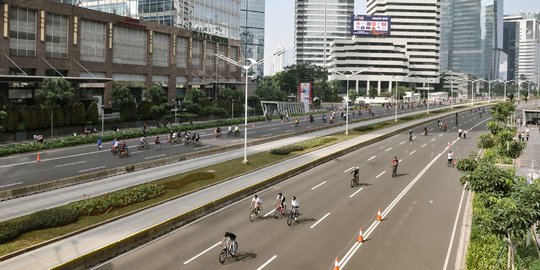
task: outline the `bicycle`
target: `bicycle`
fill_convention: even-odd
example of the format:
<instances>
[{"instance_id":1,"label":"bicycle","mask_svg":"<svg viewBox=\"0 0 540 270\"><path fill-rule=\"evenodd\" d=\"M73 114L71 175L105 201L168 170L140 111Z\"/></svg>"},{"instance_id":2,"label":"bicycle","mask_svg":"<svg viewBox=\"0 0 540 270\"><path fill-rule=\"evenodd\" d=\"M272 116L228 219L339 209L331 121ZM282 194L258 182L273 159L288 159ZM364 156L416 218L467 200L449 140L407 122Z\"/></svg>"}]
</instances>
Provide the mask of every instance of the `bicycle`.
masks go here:
<instances>
[{"instance_id":1,"label":"bicycle","mask_svg":"<svg viewBox=\"0 0 540 270\"><path fill-rule=\"evenodd\" d=\"M119 158L123 158L128 156L128 150L126 149L119 151Z\"/></svg>"},{"instance_id":2,"label":"bicycle","mask_svg":"<svg viewBox=\"0 0 540 270\"><path fill-rule=\"evenodd\" d=\"M161 149L161 145L162 144L158 143L154 145L153 149L156 150L160 150Z\"/></svg>"},{"instance_id":3,"label":"bicycle","mask_svg":"<svg viewBox=\"0 0 540 270\"><path fill-rule=\"evenodd\" d=\"M351 187L353 187L360 184L359 181L359 176L353 176L351 179Z\"/></svg>"},{"instance_id":4,"label":"bicycle","mask_svg":"<svg viewBox=\"0 0 540 270\"><path fill-rule=\"evenodd\" d=\"M223 264L229 254L232 258L233 257L236 255L238 248L238 244L235 240L231 240L229 237L225 246L220 253L219 257L219 261L222 265Z\"/></svg>"},{"instance_id":5,"label":"bicycle","mask_svg":"<svg viewBox=\"0 0 540 270\"><path fill-rule=\"evenodd\" d=\"M256 219L254 218L260 217L262 216L262 212L263 210L262 205L258 205L260 206L256 207L252 210L250 212L249 218L250 222L252 222Z\"/></svg>"},{"instance_id":6,"label":"bicycle","mask_svg":"<svg viewBox=\"0 0 540 270\"><path fill-rule=\"evenodd\" d=\"M150 148L150 145L147 143L146 142L143 146L143 144L139 144L137 147L137 148L140 152L142 150L146 150Z\"/></svg>"},{"instance_id":7,"label":"bicycle","mask_svg":"<svg viewBox=\"0 0 540 270\"><path fill-rule=\"evenodd\" d=\"M298 220L299 213L297 208L292 208L289 213L288 217L287 218L287 224L290 226L294 220L296 223Z\"/></svg>"},{"instance_id":8,"label":"bicycle","mask_svg":"<svg viewBox=\"0 0 540 270\"><path fill-rule=\"evenodd\" d=\"M455 159L450 159L452 160L448 160L447 165L447 167L455 167L455 166L457 162L457 160Z\"/></svg>"},{"instance_id":9,"label":"bicycle","mask_svg":"<svg viewBox=\"0 0 540 270\"><path fill-rule=\"evenodd\" d=\"M278 219L280 215L285 215L286 213L286 207L287 209L286 203L283 203L283 207L281 207L281 203L280 205L279 203L274 212L274 218L277 219Z\"/></svg>"},{"instance_id":10,"label":"bicycle","mask_svg":"<svg viewBox=\"0 0 540 270\"><path fill-rule=\"evenodd\" d=\"M396 177L397 175L397 166L392 166L392 177Z\"/></svg>"}]
</instances>

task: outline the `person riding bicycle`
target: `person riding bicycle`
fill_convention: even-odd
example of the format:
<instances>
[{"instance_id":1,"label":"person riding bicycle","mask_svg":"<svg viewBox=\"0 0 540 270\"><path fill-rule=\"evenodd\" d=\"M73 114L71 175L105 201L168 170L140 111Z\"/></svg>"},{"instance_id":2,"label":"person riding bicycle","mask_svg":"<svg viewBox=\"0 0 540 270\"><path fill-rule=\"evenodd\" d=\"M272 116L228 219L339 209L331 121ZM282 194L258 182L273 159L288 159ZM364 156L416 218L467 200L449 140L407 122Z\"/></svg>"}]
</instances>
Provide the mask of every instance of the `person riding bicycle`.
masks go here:
<instances>
[{"instance_id":1,"label":"person riding bicycle","mask_svg":"<svg viewBox=\"0 0 540 270\"><path fill-rule=\"evenodd\" d=\"M235 125L234 130L234 135L238 135L239 137L240 133L238 126L239 125Z\"/></svg>"},{"instance_id":2,"label":"person riding bicycle","mask_svg":"<svg viewBox=\"0 0 540 270\"><path fill-rule=\"evenodd\" d=\"M169 140L169 142L173 140L174 131L172 130L170 130L169 135L168 142Z\"/></svg>"},{"instance_id":3,"label":"person riding bicycle","mask_svg":"<svg viewBox=\"0 0 540 270\"><path fill-rule=\"evenodd\" d=\"M409 132L409 140L411 141L412 140L412 136L413 132L411 129Z\"/></svg>"},{"instance_id":4,"label":"person riding bicycle","mask_svg":"<svg viewBox=\"0 0 540 270\"><path fill-rule=\"evenodd\" d=\"M216 129L216 134L219 138L221 135L221 129L222 128L218 127Z\"/></svg>"},{"instance_id":5,"label":"person riding bicycle","mask_svg":"<svg viewBox=\"0 0 540 270\"><path fill-rule=\"evenodd\" d=\"M449 166L453 164L454 157L453 156L453 152L451 151L449 151L447 155L448 160L448 164Z\"/></svg>"},{"instance_id":6,"label":"person riding bicycle","mask_svg":"<svg viewBox=\"0 0 540 270\"><path fill-rule=\"evenodd\" d=\"M223 240L222 239L221 244L222 248L225 243L225 245L229 244L229 241L226 240L229 240L233 242L236 242L236 235L233 233L229 232L225 232L225 234Z\"/></svg>"},{"instance_id":7,"label":"person riding bicycle","mask_svg":"<svg viewBox=\"0 0 540 270\"><path fill-rule=\"evenodd\" d=\"M428 128L426 127L424 127L424 135L427 136L428 132Z\"/></svg>"},{"instance_id":8,"label":"person riding bicycle","mask_svg":"<svg viewBox=\"0 0 540 270\"><path fill-rule=\"evenodd\" d=\"M394 157L392 161L392 167L397 170L397 168L399 164L399 159L398 161L397 157Z\"/></svg>"},{"instance_id":9,"label":"person riding bicycle","mask_svg":"<svg viewBox=\"0 0 540 270\"><path fill-rule=\"evenodd\" d=\"M299 205L298 201L295 196L293 196L291 202L291 212L296 212L296 215L298 215L298 211ZM295 222L297 218L298 217L295 217Z\"/></svg>"},{"instance_id":10,"label":"person riding bicycle","mask_svg":"<svg viewBox=\"0 0 540 270\"><path fill-rule=\"evenodd\" d=\"M127 145L124 140L123 142L122 140L121 144L120 142L118 147L120 148L118 148L120 153L124 153L125 150L126 154L128 150Z\"/></svg>"},{"instance_id":11,"label":"person riding bicycle","mask_svg":"<svg viewBox=\"0 0 540 270\"><path fill-rule=\"evenodd\" d=\"M281 192L277 195L275 203L276 209L278 206L282 209L284 209L285 197Z\"/></svg>"},{"instance_id":12,"label":"person riding bicycle","mask_svg":"<svg viewBox=\"0 0 540 270\"><path fill-rule=\"evenodd\" d=\"M309 119L310 123L314 122L314 118L312 114L311 113L309 117L310 121Z\"/></svg>"},{"instance_id":13,"label":"person riding bicycle","mask_svg":"<svg viewBox=\"0 0 540 270\"><path fill-rule=\"evenodd\" d=\"M119 142L115 137L112 142L112 146L115 151L118 151Z\"/></svg>"},{"instance_id":14,"label":"person riding bicycle","mask_svg":"<svg viewBox=\"0 0 540 270\"><path fill-rule=\"evenodd\" d=\"M228 129L227 136L229 136L233 135L232 127L230 126L228 126Z\"/></svg>"},{"instance_id":15,"label":"person riding bicycle","mask_svg":"<svg viewBox=\"0 0 540 270\"><path fill-rule=\"evenodd\" d=\"M142 147L144 147L147 143L147 141L146 136L142 136L139 141Z\"/></svg>"},{"instance_id":16,"label":"person riding bicycle","mask_svg":"<svg viewBox=\"0 0 540 270\"><path fill-rule=\"evenodd\" d=\"M351 172L352 176L353 174L354 179L358 180L359 176L359 167L354 167L356 168L352 171Z\"/></svg>"},{"instance_id":17,"label":"person riding bicycle","mask_svg":"<svg viewBox=\"0 0 540 270\"><path fill-rule=\"evenodd\" d=\"M196 134L195 139L194 137L194 141L195 145L198 145L200 141L200 137L199 134Z\"/></svg>"},{"instance_id":18,"label":"person riding bicycle","mask_svg":"<svg viewBox=\"0 0 540 270\"><path fill-rule=\"evenodd\" d=\"M160 146L160 141L159 136L157 136L154 143L155 143L156 147L159 148Z\"/></svg>"},{"instance_id":19,"label":"person riding bicycle","mask_svg":"<svg viewBox=\"0 0 540 270\"><path fill-rule=\"evenodd\" d=\"M254 195L250 204L249 208L252 210L259 210L261 205L262 205L262 200L257 196L259 195Z\"/></svg>"},{"instance_id":20,"label":"person riding bicycle","mask_svg":"<svg viewBox=\"0 0 540 270\"><path fill-rule=\"evenodd\" d=\"M299 124L299 120L297 119L295 119L295 126L296 128Z\"/></svg>"}]
</instances>

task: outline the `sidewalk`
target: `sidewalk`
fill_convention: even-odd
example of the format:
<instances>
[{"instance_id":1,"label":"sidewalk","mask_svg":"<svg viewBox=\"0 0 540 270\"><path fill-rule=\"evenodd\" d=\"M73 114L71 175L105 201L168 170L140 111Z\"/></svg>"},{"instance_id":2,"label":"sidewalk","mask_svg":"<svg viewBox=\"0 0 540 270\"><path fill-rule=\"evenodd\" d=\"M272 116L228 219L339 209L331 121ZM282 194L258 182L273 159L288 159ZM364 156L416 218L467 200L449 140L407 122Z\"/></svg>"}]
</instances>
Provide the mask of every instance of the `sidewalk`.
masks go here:
<instances>
[{"instance_id":1,"label":"sidewalk","mask_svg":"<svg viewBox=\"0 0 540 270\"><path fill-rule=\"evenodd\" d=\"M530 133L529 131L530 136L528 142L525 140L527 144L522 155L517 159L515 164L517 171L517 175L526 177L530 181L540 178L540 132L538 126L529 125ZM518 128L519 132L526 130L526 127L522 127Z\"/></svg>"},{"instance_id":2,"label":"sidewalk","mask_svg":"<svg viewBox=\"0 0 540 270\"><path fill-rule=\"evenodd\" d=\"M330 146L262 169L214 186L195 192L177 199L113 222L37 249L7 260L0 263L0 269L47 269L69 261L108 245L129 237L135 233L146 229L208 203L253 185L265 179L278 175L291 169L318 159L322 157L379 136L388 132L394 131L432 119L436 119L441 116L434 116L417 120L391 127ZM250 153L256 152L255 148L264 151L262 149L291 143L291 139L288 139L248 148ZM343 131L343 126L307 135L303 139L313 136L323 136L322 133L331 134L336 132ZM386 120L393 119L393 115L351 125L350 128ZM217 162L207 157L197 163ZM42 204L32 200L28 206ZM240 156L242 151L234 151L236 155ZM133 178L131 174L122 178ZM53 192L63 195L67 192ZM146 176L148 181L149 176L147 172ZM177 169L182 166L175 165ZM159 168L153 172L162 170ZM413 114L409 113L402 116Z\"/></svg>"}]
</instances>

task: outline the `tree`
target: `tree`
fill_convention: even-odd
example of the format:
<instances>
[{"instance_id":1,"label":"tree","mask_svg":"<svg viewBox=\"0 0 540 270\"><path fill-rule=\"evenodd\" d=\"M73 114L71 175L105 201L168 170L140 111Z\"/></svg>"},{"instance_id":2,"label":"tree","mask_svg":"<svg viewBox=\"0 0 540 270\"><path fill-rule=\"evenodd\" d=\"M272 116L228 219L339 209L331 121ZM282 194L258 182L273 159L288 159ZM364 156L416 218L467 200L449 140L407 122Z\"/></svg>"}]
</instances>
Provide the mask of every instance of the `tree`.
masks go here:
<instances>
[{"instance_id":1,"label":"tree","mask_svg":"<svg viewBox=\"0 0 540 270\"><path fill-rule=\"evenodd\" d=\"M87 121L90 122L95 125L99 123L99 115L98 106L96 102L94 100L89 106L86 113Z\"/></svg>"},{"instance_id":2,"label":"tree","mask_svg":"<svg viewBox=\"0 0 540 270\"><path fill-rule=\"evenodd\" d=\"M261 98L261 100L272 101L282 101L286 100L287 95L275 84L274 85L273 77L266 76L268 77L263 77L261 81L259 83L257 88L255 92L255 94Z\"/></svg>"},{"instance_id":3,"label":"tree","mask_svg":"<svg viewBox=\"0 0 540 270\"><path fill-rule=\"evenodd\" d=\"M328 80L328 73L327 69L322 67L311 64L302 63L302 64L292 65L287 67L282 71L278 73L273 76L274 86L277 86L280 90L284 91L287 96L292 95L296 96L297 91L298 87L298 83L303 82L310 80L315 81L316 86L318 81L323 81L323 82Z\"/></svg>"},{"instance_id":4,"label":"tree","mask_svg":"<svg viewBox=\"0 0 540 270\"><path fill-rule=\"evenodd\" d=\"M375 98L378 94L378 93L377 89L373 88L370 88L368 94L369 97L371 98Z\"/></svg>"},{"instance_id":5,"label":"tree","mask_svg":"<svg viewBox=\"0 0 540 270\"><path fill-rule=\"evenodd\" d=\"M145 94L145 98L149 100L155 105L160 105L168 102L168 99L166 91L163 88L161 84L157 83L153 83L146 91Z\"/></svg>"},{"instance_id":6,"label":"tree","mask_svg":"<svg viewBox=\"0 0 540 270\"><path fill-rule=\"evenodd\" d=\"M314 93L315 97L319 97L323 102L339 102L342 100L341 99L338 94L339 92L339 82L335 81L320 80L315 82L315 88Z\"/></svg>"},{"instance_id":7,"label":"tree","mask_svg":"<svg viewBox=\"0 0 540 270\"><path fill-rule=\"evenodd\" d=\"M354 103L356 100L358 94L357 93L355 90L349 90L348 93L348 97L350 101Z\"/></svg>"},{"instance_id":8,"label":"tree","mask_svg":"<svg viewBox=\"0 0 540 270\"><path fill-rule=\"evenodd\" d=\"M40 83L38 88L35 94L38 101L44 108L48 109L51 113L51 138L53 138L53 113L54 108L64 105L70 104L74 96L74 90L71 86L69 82L63 78L46 78Z\"/></svg>"},{"instance_id":9,"label":"tree","mask_svg":"<svg viewBox=\"0 0 540 270\"><path fill-rule=\"evenodd\" d=\"M142 100L137 106L137 116L141 118L143 120L147 120L152 119L153 116L151 111L151 107L153 106L151 101L147 100Z\"/></svg>"},{"instance_id":10,"label":"tree","mask_svg":"<svg viewBox=\"0 0 540 270\"><path fill-rule=\"evenodd\" d=\"M522 89L521 94L523 97L523 98L527 104L528 98L528 94L529 94L527 90L523 90Z\"/></svg>"},{"instance_id":11,"label":"tree","mask_svg":"<svg viewBox=\"0 0 540 270\"><path fill-rule=\"evenodd\" d=\"M0 133L3 133L4 132L6 127L5 120L7 117L7 112L4 110L0 110L0 121L2 124L0 126Z\"/></svg>"},{"instance_id":12,"label":"tree","mask_svg":"<svg viewBox=\"0 0 540 270\"><path fill-rule=\"evenodd\" d=\"M225 100L239 100L243 98L244 97L244 93L241 92L236 89L228 88L230 87L226 87L221 89L220 88L218 95L218 99Z\"/></svg>"},{"instance_id":13,"label":"tree","mask_svg":"<svg viewBox=\"0 0 540 270\"><path fill-rule=\"evenodd\" d=\"M197 88L191 88L193 89L189 89L186 95L184 100L186 101L190 101L193 103L200 105L204 102L205 97L205 93L201 90Z\"/></svg>"},{"instance_id":14,"label":"tree","mask_svg":"<svg viewBox=\"0 0 540 270\"><path fill-rule=\"evenodd\" d=\"M254 108L259 111L262 109L261 106L261 100L258 96L254 95L255 96L249 96L248 99L248 106L252 108Z\"/></svg>"},{"instance_id":15,"label":"tree","mask_svg":"<svg viewBox=\"0 0 540 270\"><path fill-rule=\"evenodd\" d=\"M113 104L120 105L125 102L133 101L134 98L131 92L126 84L121 82L115 82L112 87L111 96L110 100Z\"/></svg>"}]
</instances>

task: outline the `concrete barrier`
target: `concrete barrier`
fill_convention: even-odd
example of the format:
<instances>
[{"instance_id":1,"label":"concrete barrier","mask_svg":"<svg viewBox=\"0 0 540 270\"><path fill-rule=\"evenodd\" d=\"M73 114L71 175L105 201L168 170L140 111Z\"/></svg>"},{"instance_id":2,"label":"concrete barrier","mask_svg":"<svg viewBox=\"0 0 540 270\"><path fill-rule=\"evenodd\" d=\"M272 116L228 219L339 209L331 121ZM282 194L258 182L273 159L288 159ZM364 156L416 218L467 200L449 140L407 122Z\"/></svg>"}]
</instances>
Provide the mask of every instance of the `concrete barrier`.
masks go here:
<instances>
[{"instance_id":1,"label":"concrete barrier","mask_svg":"<svg viewBox=\"0 0 540 270\"><path fill-rule=\"evenodd\" d=\"M323 157L260 182L256 184L236 192L230 194L215 201L210 202L183 214L177 216L160 223L113 243L52 268L56 270L73 269L86 269L95 265L132 249L206 215L228 205L243 199L253 194L299 174L370 144L386 139L400 133L408 131L412 127L421 126L434 120L429 119L416 124L407 126L386 134L381 135ZM445 116L456 113L456 111L453 111Z\"/></svg>"}]
</instances>

